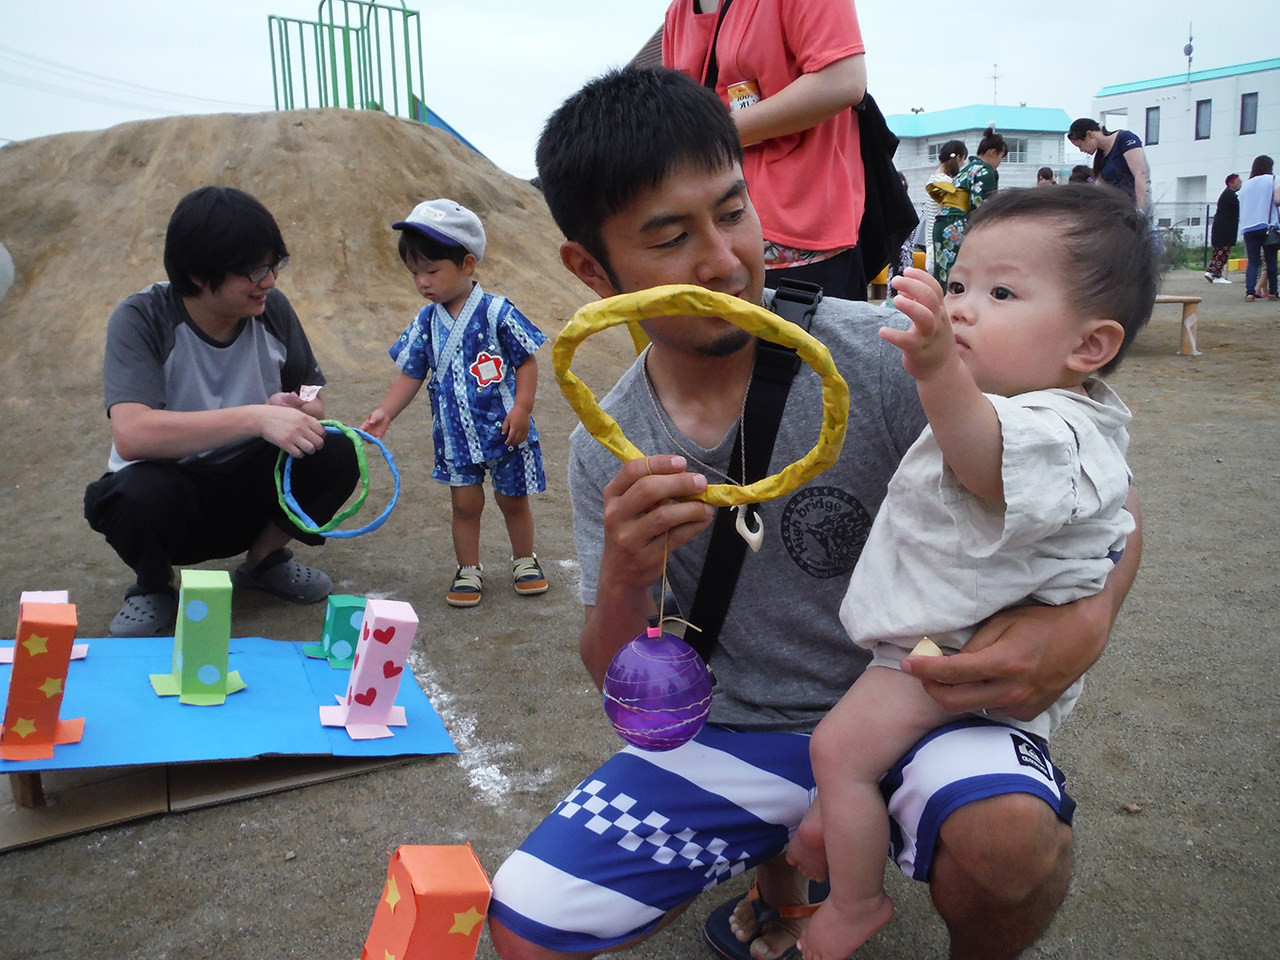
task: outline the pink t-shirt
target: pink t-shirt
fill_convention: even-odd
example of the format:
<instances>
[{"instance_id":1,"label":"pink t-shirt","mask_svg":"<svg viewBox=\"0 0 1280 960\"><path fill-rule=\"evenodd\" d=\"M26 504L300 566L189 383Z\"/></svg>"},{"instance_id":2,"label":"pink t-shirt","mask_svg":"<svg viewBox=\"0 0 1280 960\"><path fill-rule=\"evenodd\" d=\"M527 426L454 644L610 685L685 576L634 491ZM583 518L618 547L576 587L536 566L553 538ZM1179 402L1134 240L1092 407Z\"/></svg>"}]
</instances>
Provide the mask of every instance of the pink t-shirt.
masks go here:
<instances>
[{"instance_id":1,"label":"pink t-shirt","mask_svg":"<svg viewBox=\"0 0 1280 960\"><path fill-rule=\"evenodd\" d=\"M864 205L864 181L858 126L851 110L845 110L811 129L747 147L744 158L744 174L767 241L809 250L830 250L855 245ZM853 0L733 0L721 27L717 47L718 75L716 92L728 104L730 88L744 81L753 82L761 100L781 90L802 74L815 72L841 59L865 52ZM695 0L674 0L666 14L663 42L663 62L702 83L719 12L695 13Z\"/></svg>"}]
</instances>

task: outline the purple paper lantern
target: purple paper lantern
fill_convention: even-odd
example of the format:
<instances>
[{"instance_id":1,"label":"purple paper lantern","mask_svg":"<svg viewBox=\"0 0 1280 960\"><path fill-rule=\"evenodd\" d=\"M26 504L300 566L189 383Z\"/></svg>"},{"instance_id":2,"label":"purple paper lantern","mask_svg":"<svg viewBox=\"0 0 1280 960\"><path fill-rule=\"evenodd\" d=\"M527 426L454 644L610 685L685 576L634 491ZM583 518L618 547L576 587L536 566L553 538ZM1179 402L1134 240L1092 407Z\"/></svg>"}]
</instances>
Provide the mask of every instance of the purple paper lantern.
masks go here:
<instances>
[{"instance_id":1,"label":"purple paper lantern","mask_svg":"<svg viewBox=\"0 0 1280 960\"><path fill-rule=\"evenodd\" d=\"M712 681L705 662L686 642L651 625L645 635L636 637L617 652L607 670L603 685L603 699L605 711L616 732L628 743L647 750L664 751L680 746L696 735L704 725L711 706Z\"/></svg>"}]
</instances>

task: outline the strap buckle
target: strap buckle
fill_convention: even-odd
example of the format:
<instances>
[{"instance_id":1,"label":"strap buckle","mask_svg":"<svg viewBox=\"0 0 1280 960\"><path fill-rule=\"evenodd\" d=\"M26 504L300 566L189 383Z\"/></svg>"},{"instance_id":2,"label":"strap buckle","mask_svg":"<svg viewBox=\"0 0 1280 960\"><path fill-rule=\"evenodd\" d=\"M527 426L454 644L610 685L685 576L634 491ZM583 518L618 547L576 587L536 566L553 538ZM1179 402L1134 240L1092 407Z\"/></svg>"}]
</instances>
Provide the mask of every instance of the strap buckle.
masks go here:
<instances>
[{"instance_id":1,"label":"strap buckle","mask_svg":"<svg viewBox=\"0 0 1280 960\"><path fill-rule=\"evenodd\" d=\"M808 332L817 308L823 297L823 289L819 284L809 281L781 279L776 287L772 308L773 312ZM773 380L789 383L801 366L801 360L794 349L761 339L757 347L757 374Z\"/></svg>"}]
</instances>

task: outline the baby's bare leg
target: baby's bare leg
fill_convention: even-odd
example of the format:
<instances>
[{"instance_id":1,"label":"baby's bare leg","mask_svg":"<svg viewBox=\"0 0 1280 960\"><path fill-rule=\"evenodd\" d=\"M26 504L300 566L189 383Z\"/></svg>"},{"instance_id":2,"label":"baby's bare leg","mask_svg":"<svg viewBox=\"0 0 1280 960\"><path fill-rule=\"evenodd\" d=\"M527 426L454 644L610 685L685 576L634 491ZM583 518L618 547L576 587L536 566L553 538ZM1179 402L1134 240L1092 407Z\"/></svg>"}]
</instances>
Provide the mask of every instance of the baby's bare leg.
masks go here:
<instances>
[{"instance_id":1,"label":"baby's bare leg","mask_svg":"<svg viewBox=\"0 0 1280 960\"><path fill-rule=\"evenodd\" d=\"M816 729L810 747L821 805L819 813L832 891L800 938L799 945L806 960L843 960L890 919L894 907L882 888L882 875L889 842L889 820L878 787L879 779L921 736L950 719L950 715L926 694L918 681L892 668L869 667Z\"/></svg>"}]
</instances>

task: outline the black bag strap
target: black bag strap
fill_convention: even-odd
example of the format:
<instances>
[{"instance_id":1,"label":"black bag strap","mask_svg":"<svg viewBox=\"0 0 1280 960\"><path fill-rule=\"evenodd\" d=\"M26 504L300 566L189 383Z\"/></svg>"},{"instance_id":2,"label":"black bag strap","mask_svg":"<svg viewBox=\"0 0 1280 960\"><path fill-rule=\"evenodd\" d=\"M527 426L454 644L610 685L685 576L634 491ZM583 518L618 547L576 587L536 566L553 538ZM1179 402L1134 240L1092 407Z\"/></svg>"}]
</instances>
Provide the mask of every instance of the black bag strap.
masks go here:
<instances>
[{"instance_id":1,"label":"black bag strap","mask_svg":"<svg viewBox=\"0 0 1280 960\"><path fill-rule=\"evenodd\" d=\"M802 362L794 349L762 340L758 342L752 378L745 401L742 420L730 459L729 478L746 484L767 477L769 464L791 384ZM733 509L718 509L689 619L700 629L686 632L685 639L706 661L709 657L724 622L748 546L737 533ZM812 282L783 279L774 294L773 312L808 331L823 293L820 286ZM742 461L743 429L748 424L752 433L746 449L746 477L736 476ZM754 505L748 506L748 522L760 522Z\"/></svg>"},{"instance_id":2,"label":"black bag strap","mask_svg":"<svg viewBox=\"0 0 1280 960\"><path fill-rule=\"evenodd\" d=\"M712 37L707 65L703 78L703 84L714 91L718 80L718 67L716 49L719 33L731 0L722 0L719 11L717 22ZM696 6L697 0L689 0Z\"/></svg>"}]
</instances>

